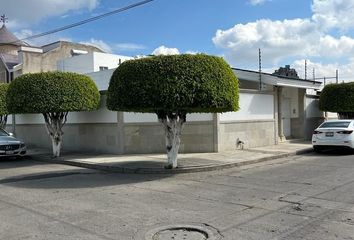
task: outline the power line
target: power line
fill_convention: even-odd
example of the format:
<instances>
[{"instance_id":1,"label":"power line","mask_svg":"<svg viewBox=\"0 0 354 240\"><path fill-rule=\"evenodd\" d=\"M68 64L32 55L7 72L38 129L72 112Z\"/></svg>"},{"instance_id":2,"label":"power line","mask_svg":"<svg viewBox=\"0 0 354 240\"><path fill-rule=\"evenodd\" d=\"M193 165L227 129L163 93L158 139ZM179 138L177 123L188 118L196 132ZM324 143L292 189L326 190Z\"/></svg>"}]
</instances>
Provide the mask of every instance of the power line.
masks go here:
<instances>
[{"instance_id":1,"label":"power line","mask_svg":"<svg viewBox=\"0 0 354 240\"><path fill-rule=\"evenodd\" d=\"M16 41L0 44L1 45L12 44L26 40L37 38L55 33L79 26L90 22L95 21L108 16L126 11L128 10L148 3L153 1L155 0L145 0L127 6L122 8L117 9L97 16L93 17L74 23L61 27L42 33L29 36L30 37L23 38Z\"/></svg>"}]
</instances>

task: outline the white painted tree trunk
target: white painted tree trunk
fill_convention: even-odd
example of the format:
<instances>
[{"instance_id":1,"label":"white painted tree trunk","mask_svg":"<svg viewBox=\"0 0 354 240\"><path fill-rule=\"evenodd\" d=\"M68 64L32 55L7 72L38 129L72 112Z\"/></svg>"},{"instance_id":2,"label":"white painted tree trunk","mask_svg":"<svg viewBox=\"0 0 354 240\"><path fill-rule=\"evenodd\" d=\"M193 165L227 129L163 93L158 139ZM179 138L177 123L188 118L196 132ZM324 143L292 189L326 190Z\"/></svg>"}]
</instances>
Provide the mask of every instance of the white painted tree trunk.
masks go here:
<instances>
[{"instance_id":1,"label":"white painted tree trunk","mask_svg":"<svg viewBox=\"0 0 354 240\"><path fill-rule=\"evenodd\" d=\"M62 128L64 124L65 124L67 120L67 116L68 112L59 112L57 113L43 113L44 119L45 119L46 127L47 131L50 136L52 143L53 157L59 157L60 155L61 148L62 144L62 139L63 133Z\"/></svg>"},{"instance_id":2,"label":"white painted tree trunk","mask_svg":"<svg viewBox=\"0 0 354 240\"><path fill-rule=\"evenodd\" d=\"M186 120L186 113L184 112L177 112L173 113L159 112L158 115L159 120L162 124L164 128L165 132L166 147L168 164L165 168L177 168L178 166L177 158L178 156L178 152L180 145L180 138L183 126Z\"/></svg>"},{"instance_id":3,"label":"white painted tree trunk","mask_svg":"<svg viewBox=\"0 0 354 240\"><path fill-rule=\"evenodd\" d=\"M0 115L0 127L1 129L5 129L7 121L7 116L9 115Z\"/></svg>"}]
</instances>

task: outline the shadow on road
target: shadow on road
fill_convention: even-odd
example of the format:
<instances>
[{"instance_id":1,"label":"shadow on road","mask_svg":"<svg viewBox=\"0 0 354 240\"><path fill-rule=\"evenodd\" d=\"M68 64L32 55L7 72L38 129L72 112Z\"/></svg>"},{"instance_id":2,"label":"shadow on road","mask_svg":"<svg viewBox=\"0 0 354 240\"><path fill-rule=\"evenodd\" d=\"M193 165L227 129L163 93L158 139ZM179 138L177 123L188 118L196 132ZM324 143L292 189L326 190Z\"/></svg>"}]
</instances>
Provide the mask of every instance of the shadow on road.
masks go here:
<instances>
[{"instance_id":1,"label":"shadow on road","mask_svg":"<svg viewBox=\"0 0 354 240\"><path fill-rule=\"evenodd\" d=\"M12 157L0 157L0 170L3 169L19 168L26 167L36 166L43 165L47 165L51 163L46 163L42 162L34 161L31 156L25 156L20 158Z\"/></svg>"},{"instance_id":2,"label":"shadow on road","mask_svg":"<svg viewBox=\"0 0 354 240\"><path fill-rule=\"evenodd\" d=\"M330 147L332 148L328 148L321 150L321 152L316 154L321 155L335 156L341 156L354 155L354 149L345 148L335 147Z\"/></svg>"},{"instance_id":3,"label":"shadow on road","mask_svg":"<svg viewBox=\"0 0 354 240\"><path fill-rule=\"evenodd\" d=\"M33 174L25 174L7 178L0 179L0 185L8 185L12 187L46 189L58 189L89 188L104 187L109 186L126 185L143 182L153 181L170 177L173 175L169 174L135 174L109 173L101 171L85 169L81 169L79 170L73 170L51 171Z\"/></svg>"}]
</instances>

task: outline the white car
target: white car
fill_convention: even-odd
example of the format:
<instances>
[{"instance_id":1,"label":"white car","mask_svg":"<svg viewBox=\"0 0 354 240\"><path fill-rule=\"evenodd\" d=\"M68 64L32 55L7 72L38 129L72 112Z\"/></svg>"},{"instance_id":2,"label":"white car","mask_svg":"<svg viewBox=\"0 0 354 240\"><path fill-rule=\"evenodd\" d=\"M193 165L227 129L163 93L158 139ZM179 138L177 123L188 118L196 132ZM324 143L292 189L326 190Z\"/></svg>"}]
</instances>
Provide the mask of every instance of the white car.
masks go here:
<instances>
[{"instance_id":1,"label":"white car","mask_svg":"<svg viewBox=\"0 0 354 240\"><path fill-rule=\"evenodd\" d=\"M4 130L0 128L0 157L5 156L3 157L13 156L20 157L25 155L26 153L26 145L21 141L12 136L12 134L7 132Z\"/></svg>"},{"instance_id":2,"label":"white car","mask_svg":"<svg viewBox=\"0 0 354 240\"><path fill-rule=\"evenodd\" d=\"M349 148L354 149L354 120L347 119L349 120L330 120L323 123L316 129L314 131L312 137L312 144L315 151L318 152L327 147L331 147L336 146Z\"/></svg>"}]
</instances>

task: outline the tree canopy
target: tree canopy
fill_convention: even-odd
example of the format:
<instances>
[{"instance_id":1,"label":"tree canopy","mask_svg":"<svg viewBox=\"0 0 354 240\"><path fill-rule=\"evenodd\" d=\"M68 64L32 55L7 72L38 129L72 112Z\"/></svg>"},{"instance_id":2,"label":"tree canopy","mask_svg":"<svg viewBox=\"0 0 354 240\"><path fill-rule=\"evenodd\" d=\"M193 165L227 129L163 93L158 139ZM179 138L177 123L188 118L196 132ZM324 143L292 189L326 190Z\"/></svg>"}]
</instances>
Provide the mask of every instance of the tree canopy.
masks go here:
<instances>
[{"instance_id":1,"label":"tree canopy","mask_svg":"<svg viewBox=\"0 0 354 240\"><path fill-rule=\"evenodd\" d=\"M238 92L238 80L230 67L222 58L200 54L194 55L185 54L181 55L155 56L132 60L124 62L116 69L111 78L108 90L107 99L107 106L110 110L134 112L154 112L163 111L174 112L182 110L189 113L196 112L216 112L237 111L239 108L238 101L239 97Z\"/></svg>"},{"instance_id":2,"label":"tree canopy","mask_svg":"<svg viewBox=\"0 0 354 240\"><path fill-rule=\"evenodd\" d=\"M97 109L99 105L99 101L100 97L99 92L95 84L90 77L80 74L65 72L43 72L41 73L30 73L22 75L11 82L8 90L7 99L8 108L11 113L43 113L58 112L81 111L87 111Z\"/></svg>"},{"instance_id":3,"label":"tree canopy","mask_svg":"<svg viewBox=\"0 0 354 240\"><path fill-rule=\"evenodd\" d=\"M325 86L320 95L320 100L319 104L320 110L325 111L341 113L354 113L354 82L349 82L351 83L331 84Z\"/></svg>"},{"instance_id":4,"label":"tree canopy","mask_svg":"<svg viewBox=\"0 0 354 240\"><path fill-rule=\"evenodd\" d=\"M6 97L9 85L10 84L4 83L0 83L0 115L7 115L9 113L8 110L6 101Z\"/></svg>"}]
</instances>

